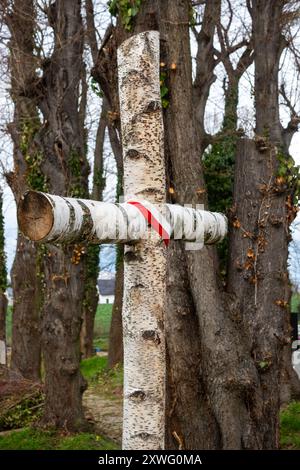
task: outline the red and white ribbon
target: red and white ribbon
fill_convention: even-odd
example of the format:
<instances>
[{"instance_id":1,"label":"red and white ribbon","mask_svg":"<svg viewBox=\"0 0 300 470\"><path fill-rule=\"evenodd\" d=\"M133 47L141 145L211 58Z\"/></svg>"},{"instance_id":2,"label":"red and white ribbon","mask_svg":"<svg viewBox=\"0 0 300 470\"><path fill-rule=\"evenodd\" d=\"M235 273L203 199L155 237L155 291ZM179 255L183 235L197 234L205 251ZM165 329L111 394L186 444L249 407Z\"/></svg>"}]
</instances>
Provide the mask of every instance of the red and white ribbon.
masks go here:
<instances>
[{"instance_id":1,"label":"red and white ribbon","mask_svg":"<svg viewBox=\"0 0 300 470\"><path fill-rule=\"evenodd\" d=\"M164 241L166 248L169 244L171 233L171 228L168 222L164 216L158 211L154 205L146 201L142 201L133 199L130 199L125 203L135 206L141 213L145 219L149 226L151 226L153 230L157 232Z\"/></svg>"}]
</instances>

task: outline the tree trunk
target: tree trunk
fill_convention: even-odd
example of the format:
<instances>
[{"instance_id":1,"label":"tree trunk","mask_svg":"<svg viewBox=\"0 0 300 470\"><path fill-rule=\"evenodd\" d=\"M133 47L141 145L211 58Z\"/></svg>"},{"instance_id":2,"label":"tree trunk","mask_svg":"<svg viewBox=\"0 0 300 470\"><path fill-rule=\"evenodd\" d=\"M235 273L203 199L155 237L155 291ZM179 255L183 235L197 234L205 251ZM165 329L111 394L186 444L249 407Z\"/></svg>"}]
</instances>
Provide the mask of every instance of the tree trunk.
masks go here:
<instances>
[{"instance_id":1,"label":"tree trunk","mask_svg":"<svg viewBox=\"0 0 300 470\"><path fill-rule=\"evenodd\" d=\"M115 292L115 296L112 314L109 338L108 363L108 367L111 368L118 364L123 363L124 356L122 316L123 304L124 280L124 248L122 244L118 244L116 248L116 269ZM113 150L117 168L117 181L116 202L118 203L123 195L123 167L122 146L115 128L111 124L108 128L111 146Z\"/></svg>"},{"instance_id":2,"label":"tree trunk","mask_svg":"<svg viewBox=\"0 0 300 470\"><path fill-rule=\"evenodd\" d=\"M287 378L291 373L291 355L289 313L289 305L290 291L288 283L287 264L289 233L289 225L296 213L292 199L293 189L284 177L280 177L281 165L288 164L289 154L282 156L282 150L288 152L284 145L284 133L279 118L278 87L278 75L280 59L285 43L282 33L283 2L261 1L252 1L251 9L254 46L255 78L256 132L255 141L244 139L239 143L236 158L234 196L230 242L230 260L228 284L228 291L238 299L238 309L249 343L251 358L257 370L258 384L257 393L251 398L252 422L255 448L262 449L279 448L279 410L281 397L288 394ZM260 44L266 44L266 48L262 48Z\"/></svg>"},{"instance_id":3,"label":"tree trunk","mask_svg":"<svg viewBox=\"0 0 300 470\"><path fill-rule=\"evenodd\" d=\"M41 276L40 263L42 262L39 250L33 242L27 240L20 234L17 241L16 255L11 272L11 277L14 300L13 308L12 337L11 369L20 373L25 379L40 380L41 353L40 330L40 313L43 300L42 295Z\"/></svg>"},{"instance_id":4,"label":"tree trunk","mask_svg":"<svg viewBox=\"0 0 300 470\"><path fill-rule=\"evenodd\" d=\"M290 157L289 148L292 137L299 127L293 121L293 114L287 127L283 128L279 118L279 95L278 76L281 56L288 43L284 35L285 23L284 2L276 3L275 9L273 2L255 1L251 12L252 16L253 32L255 51L255 87L256 121L257 143L260 150L266 145L260 139L261 134L267 138L267 148L271 143L273 162L273 181L275 185L274 190L280 200L278 205L286 217L286 226L277 231L277 244L281 236L284 241L282 251L283 255L287 253L287 246L290 240L289 226L296 215L298 202L293 199L296 192L297 178L289 182L290 177L287 169L290 165L294 165L294 160ZM280 396L282 403L290 400L293 394L299 393L300 381L292 366L290 336L290 319L288 312L284 312L282 331L277 334L286 336L287 342L282 345L281 368L280 373L281 385ZM291 291L287 278L287 264L282 260L282 276L284 280L281 293L288 300L290 299ZM261 45L265 41L268 45L268 61L264 61ZM273 271L272 265L277 263L272 256L271 251L266 250L272 260L269 271ZM283 179L283 187L280 178L282 171L285 175ZM287 22L292 21L287 15ZM267 121L269 116L269 128ZM270 219L275 217L271 214Z\"/></svg>"},{"instance_id":5,"label":"tree trunk","mask_svg":"<svg viewBox=\"0 0 300 470\"><path fill-rule=\"evenodd\" d=\"M7 363L7 354L6 335L6 325L7 303L7 299L4 293L1 293L0 296L0 365L5 366Z\"/></svg>"},{"instance_id":6,"label":"tree trunk","mask_svg":"<svg viewBox=\"0 0 300 470\"><path fill-rule=\"evenodd\" d=\"M127 450L132 449L164 449L165 360L164 316L166 252L160 237L153 233L151 238L143 240L134 247L125 246L124 281L123 327L124 335L124 395L123 448ZM159 80L159 35L155 32L146 32L128 39L118 49L118 67L124 167L124 184L125 196L133 193L158 205L165 203L165 176L163 146L163 128L160 99ZM130 156L134 150L135 158Z\"/></svg>"},{"instance_id":7,"label":"tree trunk","mask_svg":"<svg viewBox=\"0 0 300 470\"><path fill-rule=\"evenodd\" d=\"M254 440L251 434L251 419L248 413L248 403L246 397L252 394L257 384L256 370L249 356L247 340L231 300L224 295L216 274L217 266L214 248L205 247L199 251L185 251L179 243L173 243L168 274L168 282L173 288L168 297L176 300L177 307L175 313L173 308L167 308L167 337L170 362L170 375L175 377L174 394L169 398L170 421L169 435L173 435L173 441L169 440L169 445L191 449L212 448L237 449L254 447ZM197 130L191 111L194 107L192 88L191 60L188 25L189 19L189 2L173 1L172 5L165 2L161 2L161 20L160 26L164 48L163 62L177 64L175 72L169 71L170 102L165 114L166 146L168 151L170 182L173 189L172 197L175 202L184 203L204 203L206 198L200 157L203 144ZM190 334L188 321L193 322L196 333L192 338L195 344L186 341ZM192 364L194 371L193 377L189 375L189 367L183 367L184 363ZM180 281L179 288L174 289L174 280ZM198 382L191 390L191 379ZM181 358L180 363L176 353L179 348ZM185 383L188 393L183 393ZM174 290L181 293L174 296ZM192 354L187 356L190 347Z\"/></svg>"},{"instance_id":8,"label":"tree trunk","mask_svg":"<svg viewBox=\"0 0 300 470\"><path fill-rule=\"evenodd\" d=\"M173 267L172 272L174 277L168 276L167 280L169 293L167 299L170 316L166 315L166 329L169 333L167 339L167 347L171 350L172 364L168 374L168 390L173 386L173 395L168 394L167 411L166 446L174 448L187 448L194 449L214 446L211 442L218 442L218 435L214 438L214 417L209 419L200 400L202 387L198 377L200 354L200 346L198 334L198 321L189 289L186 273L184 249L181 250L181 256L172 254L178 242L168 248L169 265ZM99 81L101 87L108 99L113 111L118 112L118 106L113 98L115 95L116 69L115 52L116 48L128 34L122 29L120 17L118 19L117 28L110 35L105 48L102 48L98 56L98 60L93 72L94 78ZM159 28L159 2L146 0L142 4L134 25L133 33ZM183 117L182 131L190 120L190 107ZM185 89L187 76L189 82L190 78L188 73L183 75L178 87ZM173 38L174 44L178 44L181 31L185 27L181 26L181 30L176 31ZM181 24L186 21L186 30L188 30L188 14L176 20ZM168 37L161 37L161 46L163 50ZM174 59L170 54L168 64L173 63ZM181 64L184 59L184 55L180 54ZM175 6L167 4L165 8L172 8ZM194 142L194 133L190 141ZM207 438L207 429L211 430ZM119 123L115 119L114 124Z\"/></svg>"},{"instance_id":9,"label":"tree trunk","mask_svg":"<svg viewBox=\"0 0 300 470\"><path fill-rule=\"evenodd\" d=\"M255 142L244 138L238 145L235 168L234 205L230 243L230 260L228 284L228 291L238 299L238 309L241 323L244 327L249 341L249 352L257 370L258 382L257 392L251 397L250 406L252 411L254 446L259 449L268 449L277 448L279 444L280 377L282 372L284 347L289 344L288 309L289 294L287 270L288 240L287 219L285 194L276 194L274 183L274 164L276 164L276 148L272 147L263 152L258 149Z\"/></svg>"},{"instance_id":10,"label":"tree trunk","mask_svg":"<svg viewBox=\"0 0 300 470\"><path fill-rule=\"evenodd\" d=\"M117 169L117 202L119 202L119 196L123 196L123 190L122 186L123 174L122 148L121 144L118 94L116 66L117 62L116 57L117 47L110 47L110 41L117 43L113 37L112 33L113 29L112 24L108 27L99 52L98 48L95 23L94 18L94 9L92 0L86 0L85 5L86 9L87 31L87 35L93 61L94 67L92 74L99 83L104 83L105 95L102 102L102 115L107 116L106 123L108 129L111 147L115 158ZM123 260L123 246L117 247L117 256L115 292L115 298L112 313L109 342L108 365L110 368L123 361L123 343L122 320L121 315L122 311L123 291L123 277L124 273ZM95 163L96 158L99 153L95 154ZM93 198L97 199L94 194Z\"/></svg>"},{"instance_id":11,"label":"tree trunk","mask_svg":"<svg viewBox=\"0 0 300 470\"><path fill-rule=\"evenodd\" d=\"M116 276L115 287L115 299L112 312L112 316L109 337L108 363L108 367L112 368L118 364L123 363L123 342L122 319L123 296L124 278L124 260L123 262L124 251L122 245L118 245L117 248Z\"/></svg>"},{"instance_id":12,"label":"tree trunk","mask_svg":"<svg viewBox=\"0 0 300 470\"><path fill-rule=\"evenodd\" d=\"M252 22L252 30L254 45L255 77L255 101L256 123L256 135L269 139L275 145L282 145L282 127L279 116L278 89L278 79L280 60L281 55L287 44L283 34L283 13L284 1L273 2L272 0L254 0L251 10ZM263 43L265 47L261 47Z\"/></svg>"},{"instance_id":13,"label":"tree trunk","mask_svg":"<svg viewBox=\"0 0 300 470\"><path fill-rule=\"evenodd\" d=\"M170 244L168 251L169 269L167 284L168 289L166 319L168 349L170 361L168 389L175 393L168 398L167 412L168 428L167 447L194 449L197 448L240 447L239 426L236 422L236 412L238 408L238 393L229 393L229 386L224 384L232 382L232 370L228 371L228 354L234 372L242 368L236 356L242 356L238 342L238 331L234 328L218 293L218 286L216 282L213 251L205 248L200 252L193 251L188 255L179 241ZM160 23L162 52L162 63L177 65L170 71L169 96L169 105L166 112L166 143L169 183L172 189L172 197L178 203L201 203L203 199L203 177L199 159L201 143L197 135L191 113L193 107L189 37L189 2L173 2L169 4L164 1L160 9L160 19L156 20L158 11L154 3L145 1L142 5L136 21L135 32L148 28L149 21L154 25ZM222 328L227 332L223 334L227 340L215 345ZM244 368L246 378L249 371ZM234 377L237 382L240 377Z\"/></svg>"},{"instance_id":14,"label":"tree trunk","mask_svg":"<svg viewBox=\"0 0 300 470\"><path fill-rule=\"evenodd\" d=\"M5 293L7 286L7 272L6 267L5 244L4 228L3 205L3 195L0 187L0 366L6 366L7 360L6 329L7 299Z\"/></svg>"},{"instance_id":15,"label":"tree trunk","mask_svg":"<svg viewBox=\"0 0 300 470\"><path fill-rule=\"evenodd\" d=\"M12 14L5 17L11 34L10 47L11 94L14 105L14 121L8 126L14 145L14 171L7 178L17 203L21 195L28 187L43 190L44 180L39 167L40 156L33 143L35 135L40 125L35 101L30 94L30 89L36 78L35 72L36 62L34 55L35 9L32 1L20 0L14 0ZM11 273L14 301L13 307L11 368L21 373L24 378L36 380L40 378L41 349L40 340L40 312L42 300L41 281L39 275L41 271L41 257L39 251L34 244L18 234L16 253Z\"/></svg>"},{"instance_id":16,"label":"tree trunk","mask_svg":"<svg viewBox=\"0 0 300 470\"><path fill-rule=\"evenodd\" d=\"M209 402L204 393L200 369L200 362L202 354L199 333L199 320L189 281L186 254L181 242L171 242L168 253L167 298L166 320L167 344L169 363L169 373L167 411L167 448L201 449L217 447L219 438L218 427ZM170 96L169 105L165 112L165 144L168 170L169 186L173 188L172 198L174 202L185 203L202 203L203 178L201 173L198 142L196 135L194 122L190 112L193 108L190 51L188 26L189 18L188 2L177 2L160 3L160 26L162 46L162 61L167 64L176 63L176 70L169 73L168 87ZM212 285L208 291L217 296ZM207 272L210 268L206 262L203 267ZM193 252L197 259L201 253ZM197 263L204 264L201 258ZM202 289L200 284L198 291Z\"/></svg>"},{"instance_id":17,"label":"tree trunk","mask_svg":"<svg viewBox=\"0 0 300 470\"><path fill-rule=\"evenodd\" d=\"M97 310L99 298L97 286L97 282L99 273L99 246L95 245L88 245L87 249L84 288L85 286L85 296L83 304L83 320L81 332L81 350L82 358L92 357L94 354L94 348L93 344L94 336L94 327L95 317Z\"/></svg>"},{"instance_id":18,"label":"tree trunk","mask_svg":"<svg viewBox=\"0 0 300 470\"><path fill-rule=\"evenodd\" d=\"M253 344L260 345L257 351L265 353L263 346L267 344L262 335L268 330L267 322L262 326L260 316L256 327L256 309L246 317L240 305L247 304L243 299L246 287L240 290L241 282L225 293L217 281L214 249L206 247L200 252L185 252L180 242L171 242L168 251L166 328L168 359L167 446L175 448L198 449L252 449L273 448L278 445L278 397L279 363L282 359L273 357L274 350L281 354L285 347L286 331L285 320L278 318L278 309L284 314L285 296L285 279L280 289L275 283L281 298L268 300L278 302L274 306L263 304L272 331L279 326L279 339L270 338L271 332L267 332L270 342L271 365L264 355L253 355ZM172 200L181 204L205 202L202 170L200 161L201 149L205 147L203 128L197 129L193 119L192 69L190 57L189 28L189 1L159 1L160 9L156 8L157 3L144 0L136 20L135 32L159 25L161 34L162 62L177 65L167 70L168 104L165 113L165 129L168 178ZM277 2L275 8L266 16L256 11L256 18L261 20L260 31L266 32L255 45L257 52L265 63L260 77L256 77L256 86L269 87L265 92L265 111L261 110L266 124L257 123L257 131L273 123L273 116L276 129L278 123L276 110L268 116L268 106L274 107L274 85L268 82L277 66L272 65L272 50L268 61L262 44L267 44L280 28L280 24L267 25L278 17ZM249 148L256 156L250 158L252 167L246 166L246 154L237 158L245 172L244 180L249 179L244 185L255 193L254 205L249 215L257 218L257 205L261 196L253 175L258 175L260 164L264 172L268 170L265 161L261 164L260 159L269 161L275 146L267 147L266 155L257 159L257 148ZM238 185L240 193L235 196L241 203L241 209L245 218L241 223L248 227L247 213L243 210L250 200L244 187ZM229 280L237 268L233 261L237 258L246 257L248 263L248 252L235 251L229 267ZM256 218L255 224L240 243L251 243L258 245L258 239L252 240L251 234L257 235L259 229ZM269 270L274 251L271 242L268 246L269 255L262 270ZM274 397L269 396L270 389L263 378L264 373L272 375L270 382L275 389ZM279 248L283 250L275 264L284 262L286 243L280 231L282 240ZM212 48L213 26L209 31L209 37L202 35L208 46L203 53ZM284 206L275 199L271 210L284 211ZM213 79L210 68L202 84L210 83ZM275 2L259 2L261 9L265 3L270 9ZM207 2L206 7L218 7L219 2ZM293 217L293 209L288 201L289 217ZM255 282L248 288L248 281L244 280L247 288L255 290ZM278 130L272 129L268 133L274 133L278 141ZM256 330L256 337L250 337L250 329ZM232 229L240 232L238 221ZM196 110L199 124L202 111ZM253 254L249 251L249 271ZM274 278L275 272L269 272L267 277ZM241 141L240 151L248 142ZM248 304L253 306L253 292ZM230 243L240 235L233 234ZM266 414L271 405L270 420ZM261 181L262 189L269 181ZM284 265L279 265L280 270L284 273ZM256 100L263 106L263 98ZM202 97L207 91L203 85ZM265 146L265 142L260 142L260 147ZM257 2L252 2L254 10ZM240 250L247 249L241 245Z\"/></svg>"},{"instance_id":19,"label":"tree trunk","mask_svg":"<svg viewBox=\"0 0 300 470\"><path fill-rule=\"evenodd\" d=\"M94 353L93 341L94 339L94 324L99 298L97 285L99 274L99 259L100 247L88 245L87 250L86 269L85 280L85 297L83 305L83 323L81 333L81 352L83 358L91 357ZM103 192L105 185L105 180L103 177L103 151L105 136L105 132L107 124L107 107L103 101L96 138L96 142L94 156L93 179L93 185L91 197L94 200L101 201L103 196Z\"/></svg>"},{"instance_id":20,"label":"tree trunk","mask_svg":"<svg viewBox=\"0 0 300 470\"><path fill-rule=\"evenodd\" d=\"M43 77L37 85L39 93L39 106L44 118L44 124L36 139L44 154L42 166L50 190L59 195L88 196L87 178L89 170L85 153L82 120L79 110L79 86L82 74L83 31L81 13L81 2L77 0L57 0L49 6L48 13L49 22L54 31L54 49L52 55L43 65ZM85 265L85 246L70 244L62 246L48 244L45 259L45 302L42 321L42 338L45 369L45 385L46 397L44 413L40 424L72 431L80 429L86 426L82 405L82 395L86 384L79 370L80 356L80 334L83 311Z\"/></svg>"},{"instance_id":21,"label":"tree trunk","mask_svg":"<svg viewBox=\"0 0 300 470\"><path fill-rule=\"evenodd\" d=\"M224 116L221 130L214 136L206 139L207 144L211 140L212 144L209 150L207 150L203 156L205 180L207 187L209 209L227 214L228 209L232 206L233 194L234 172L234 163L236 151L236 144L239 137L243 133L243 129L237 129L238 119L239 83L241 78L253 61L253 48L250 40L234 68L232 57L230 57L230 46L228 42L228 32L225 33L225 39L221 24L220 10L219 15L214 17L214 22L217 26L218 36L221 50L218 54L219 60L223 63L227 76L227 80L223 79L224 99ZM224 284L226 284L228 261L228 239L225 239L223 243L217 249L219 261L219 272L222 277ZM201 49L198 38L198 57ZM194 85L194 90L197 84L197 76ZM199 38L204 35L199 33ZM204 72L199 72L200 76ZM203 57L201 63L205 58Z\"/></svg>"}]
</instances>

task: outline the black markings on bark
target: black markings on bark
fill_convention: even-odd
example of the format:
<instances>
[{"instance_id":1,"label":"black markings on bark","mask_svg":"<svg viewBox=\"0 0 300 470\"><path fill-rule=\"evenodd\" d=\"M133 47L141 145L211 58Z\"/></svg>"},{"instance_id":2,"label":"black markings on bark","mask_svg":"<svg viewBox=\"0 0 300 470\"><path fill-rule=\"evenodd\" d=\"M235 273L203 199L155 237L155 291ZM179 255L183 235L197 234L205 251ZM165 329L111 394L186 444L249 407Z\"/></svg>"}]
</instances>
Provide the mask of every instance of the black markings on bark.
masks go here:
<instances>
[{"instance_id":1,"label":"black markings on bark","mask_svg":"<svg viewBox=\"0 0 300 470\"><path fill-rule=\"evenodd\" d=\"M144 400L146 396L145 392L144 392L141 390L135 390L135 391L130 394L129 394L128 398L129 398L134 401L140 402Z\"/></svg>"},{"instance_id":2,"label":"black markings on bark","mask_svg":"<svg viewBox=\"0 0 300 470\"><path fill-rule=\"evenodd\" d=\"M124 259L127 263L134 262L138 262L142 261L142 257L136 253L135 253L132 251L127 251L124 255Z\"/></svg>"},{"instance_id":3,"label":"black markings on bark","mask_svg":"<svg viewBox=\"0 0 300 470\"><path fill-rule=\"evenodd\" d=\"M93 231L93 222L91 214L89 209L81 200L77 200L82 209L83 213L83 221L81 231L81 239L84 240L88 240L92 237Z\"/></svg>"},{"instance_id":4,"label":"black markings on bark","mask_svg":"<svg viewBox=\"0 0 300 470\"><path fill-rule=\"evenodd\" d=\"M161 109L161 103L157 101L152 101L148 103L144 110L145 113L149 113L154 112Z\"/></svg>"},{"instance_id":5,"label":"black markings on bark","mask_svg":"<svg viewBox=\"0 0 300 470\"><path fill-rule=\"evenodd\" d=\"M151 341L156 344L160 344L161 342L160 338L158 334L155 330L145 330L142 334L143 339L144 339L147 341Z\"/></svg>"},{"instance_id":6,"label":"black markings on bark","mask_svg":"<svg viewBox=\"0 0 300 470\"><path fill-rule=\"evenodd\" d=\"M158 189L151 187L147 187L149 188L143 189L143 191L140 191L136 192L137 195L141 193L154 194L156 194L160 192Z\"/></svg>"},{"instance_id":7,"label":"black markings on bark","mask_svg":"<svg viewBox=\"0 0 300 470\"><path fill-rule=\"evenodd\" d=\"M135 284L134 286L131 286L131 289L136 289L145 288L145 285L140 283L137 283L139 284Z\"/></svg>"},{"instance_id":8,"label":"black markings on bark","mask_svg":"<svg viewBox=\"0 0 300 470\"><path fill-rule=\"evenodd\" d=\"M70 202L65 198L63 198L68 206L69 210L69 218L70 232L73 232L74 227L75 223L75 212L74 208Z\"/></svg>"},{"instance_id":9,"label":"black markings on bark","mask_svg":"<svg viewBox=\"0 0 300 470\"><path fill-rule=\"evenodd\" d=\"M139 433L134 436L135 437L139 437L144 440L148 440L148 439L152 438L153 434L148 433L144 432L140 433Z\"/></svg>"},{"instance_id":10,"label":"black markings on bark","mask_svg":"<svg viewBox=\"0 0 300 470\"><path fill-rule=\"evenodd\" d=\"M126 153L126 157L133 159L138 159L142 156L141 155L137 150L133 149L129 149Z\"/></svg>"}]
</instances>

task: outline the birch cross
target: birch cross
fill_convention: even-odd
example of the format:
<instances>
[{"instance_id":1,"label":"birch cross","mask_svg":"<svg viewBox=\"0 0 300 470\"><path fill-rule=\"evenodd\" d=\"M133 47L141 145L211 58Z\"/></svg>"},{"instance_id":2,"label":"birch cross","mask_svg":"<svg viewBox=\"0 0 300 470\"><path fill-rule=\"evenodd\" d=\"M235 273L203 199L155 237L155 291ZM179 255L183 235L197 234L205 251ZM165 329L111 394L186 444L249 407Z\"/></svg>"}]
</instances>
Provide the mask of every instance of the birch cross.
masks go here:
<instances>
[{"instance_id":1,"label":"birch cross","mask_svg":"<svg viewBox=\"0 0 300 470\"><path fill-rule=\"evenodd\" d=\"M124 344L124 394L123 449L164 449L165 419L165 344L164 316L167 245L170 238L181 239L190 242L216 243L226 235L227 229L226 219L223 215L194 208L166 204L166 190L162 117L159 75L159 32L149 31L134 36L125 41L118 50L118 69L124 167L124 184L125 202L117 204L63 197L30 191L23 196L18 208L18 218L19 226L24 235L37 242L73 243L83 241L92 243L125 242L123 318Z\"/></svg>"}]
</instances>

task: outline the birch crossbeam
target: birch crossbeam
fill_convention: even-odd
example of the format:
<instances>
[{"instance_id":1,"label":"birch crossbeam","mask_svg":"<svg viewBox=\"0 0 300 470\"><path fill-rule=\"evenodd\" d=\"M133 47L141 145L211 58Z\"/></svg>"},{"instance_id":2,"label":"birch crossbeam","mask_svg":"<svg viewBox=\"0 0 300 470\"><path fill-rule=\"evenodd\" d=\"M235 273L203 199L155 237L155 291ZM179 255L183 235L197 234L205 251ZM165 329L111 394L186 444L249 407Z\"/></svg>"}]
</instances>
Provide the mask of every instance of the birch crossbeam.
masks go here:
<instances>
[{"instance_id":1,"label":"birch crossbeam","mask_svg":"<svg viewBox=\"0 0 300 470\"><path fill-rule=\"evenodd\" d=\"M96 244L121 242L126 243L133 243L151 236L150 226L158 232L160 230L161 238L165 240L170 238L192 242L211 244L221 241L227 233L227 220L224 215L200 209L169 204L165 204L161 211L145 201L139 202L131 200L127 202L118 204L82 199L69 198L33 191L29 191L23 195L18 206L18 219L19 227L24 236L36 242L63 243L87 242Z\"/></svg>"}]
</instances>

